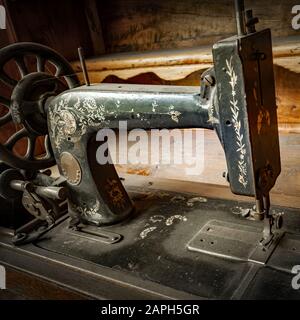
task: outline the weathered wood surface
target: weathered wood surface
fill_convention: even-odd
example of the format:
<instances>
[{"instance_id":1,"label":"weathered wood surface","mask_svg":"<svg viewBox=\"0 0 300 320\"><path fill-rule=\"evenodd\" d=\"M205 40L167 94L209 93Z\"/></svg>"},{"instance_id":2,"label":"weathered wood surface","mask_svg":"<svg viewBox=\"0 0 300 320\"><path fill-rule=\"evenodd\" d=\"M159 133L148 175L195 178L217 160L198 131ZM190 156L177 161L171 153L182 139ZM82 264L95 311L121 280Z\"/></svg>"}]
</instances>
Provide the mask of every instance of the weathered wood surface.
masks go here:
<instances>
[{"instance_id":1,"label":"weathered wood surface","mask_svg":"<svg viewBox=\"0 0 300 320\"><path fill-rule=\"evenodd\" d=\"M106 76L113 74L123 79L127 79L135 75L148 72L154 72L163 79L168 80L178 80L183 78L195 71L206 68L212 65L212 53L211 53L213 42L211 45L184 49L168 50L160 50L140 53L136 52L131 52L116 54L109 54L96 57L87 60L89 71L96 81L100 82L104 80ZM299 36L286 38L277 39L273 44L273 48L274 64L285 68L296 73L300 73L300 33ZM73 64L75 71L80 72L80 63L76 60Z\"/></svg>"},{"instance_id":2,"label":"weathered wood surface","mask_svg":"<svg viewBox=\"0 0 300 320\"><path fill-rule=\"evenodd\" d=\"M79 0L75 1L69 0L60 1L60 0L43 1L37 0L15 1L1 0L6 8L8 17L10 22L7 29L0 31L7 39L2 45L6 45L10 43L27 41L41 43L57 50L68 59L74 59L78 57L77 49L80 45L85 48L86 55L92 56L104 52L104 45L102 42L102 32L100 23L98 19L97 9L95 0Z\"/></svg>"},{"instance_id":3,"label":"weathered wood surface","mask_svg":"<svg viewBox=\"0 0 300 320\"><path fill-rule=\"evenodd\" d=\"M223 178L222 173L227 170L224 152L215 132L208 130L204 130L204 155L203 170L197 175L187 175L186 171L187 165L140 165L132 164L116 166L118 172L121 177L125 178L125 185L134 185L136 186L151 185L151 188L161 190L194 193L206 197L214 197L226 199L234 199L244 201L251 201L249 197L244 197L235 195L231 192L227 181ZM280 139L281 165L282 170L274 188L271 190L271 197L272 203L276 205L296 208L300 208L300 134L280 132ZM58 177L59 174L56 166L52 168L54 176Z\"/></svg>"},{"instance_id":4,"label":"weathered wood surface","mask_svg":"<svg viewBox=\"0 0 300 320\"><path fill-rule=\"evenodd\" d=\"M181 179L172 179L172 177L165 178L151 177L147 177L129 174L123 174L122 176L124 180L125 187L130 186L139 187L142 192L144 187L148 189L159 190L163 193L168 192L189 193L201 197L229 200L233 200L250 203L253 199L249 197L235 195L231 192L229 187L217 184L205 183L201 183L193 181ZM300 209L300 197L298 196L281 193L272 190L270 196L272 205Z\"/></svg>"},{"instance_id":5,"label":"weathered wood surface","mask_svg":"<svg viewBox=\"0 0 300 320\"><path fill-rule=\"evenodd\" d=\"M153 183L152 188L167 190L190 192L209 197L215 197L227 199L237 199L249 201L249 197L241 197L232 194L226 181L221 174L226 170L226 163L223 149L214 131L205 130L204 139L204 163L203 171L196 175L191 176L186 174L187 165L162 165L158 166L135 165L117 166L118 171L121 176L129 179L133 183L141 184L151 182ZM276 184L271 193L272 203L277 205L300 208L300 134L289 134L281 133L280 138L281 160L282 170ZM141 176L136 178L127 177L134 174Z\"/></svg>"},{"instance_id":6,"label":"weathered wood surface","mask_svg":"<svg viewBox=\"0 0 300 320\"><path fill-rule=\"evenodd\" d=\"M84 295L50 282L44 279L38 277L34 275L16 270L7 266L6 271L7 280L6 278L7 286L7 290L0 290L0 300L65 300L83 300L88 298Z\"/></svg>"},{"instance_id":7,"label":"weathered wood surface","mask_svg":"<svg viewBox=\"0 0 300 320\"><path fill-rule=\"evenodd\" d=\"M93 49L93 55L97 55L105 53L105 48L101 23L97 10L97 5L96 0L84 0L85 10L86 17L90 33Z\"/></svg>"},{"instance_id":8,"label":"weathered wood surface","mask_svg":"<svg viewBox=\"0 0 300 320\"><path fill-rule=\"evenodd\" d=\"M99 15L102 22L106 52L143 51L161 49L171 49L197 46L210 45L218 40L236 33L233 0L163 0L125 0L112 0L110 1L98 1ZM292 8L298 2L294 0L245 0L245 8L251 8L260 21L258 29L271 28L273 33L274 37L284 37L299 33L291 28Z\"/></svg>"}]
</instances>

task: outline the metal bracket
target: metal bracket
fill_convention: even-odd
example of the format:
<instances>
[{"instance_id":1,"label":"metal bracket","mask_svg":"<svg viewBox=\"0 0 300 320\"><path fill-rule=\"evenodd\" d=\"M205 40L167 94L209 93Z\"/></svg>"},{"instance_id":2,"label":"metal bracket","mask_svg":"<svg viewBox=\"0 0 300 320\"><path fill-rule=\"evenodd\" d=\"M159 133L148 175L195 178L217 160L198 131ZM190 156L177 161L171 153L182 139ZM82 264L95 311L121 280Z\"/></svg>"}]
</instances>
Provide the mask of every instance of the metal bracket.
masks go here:
<instances>
[{"instance_id":1,"label":"metal bracket","mask_svg":"<svg viewBox=\"0 0 300 320\"><path fill-rule=\"evenodd\" d=\"M16 246L19 246L34 242L40 238L49 231L66 219L68 217L65 215L51 223L46 223L48 224L41 225L41 220L37 218L31 221L27 224L17 230L15 235L12 239L12 243Z\"/></svg>"},{"instance_id":2,"label":"metal bracket","mask_svg":"<svg viewBox=\"0 0 300 320\"><path fill-rule=\"evenodd\" d=\"M201 228L201 229L189 242L187 246L188 250L234 260L254 262L260 264L266 264L278 244L284 233L282 232L275 232L273 238L267 245L263 245L261 240L262 236L262 231L259 227L216 220L211 220Z\"/></svg>"},{"instance_id":3,"label":"metal bracket","mask_svg":"<svg viewBox=\"0 0 300 320\"><path fill-rule=\"evenodd\" d=\"M250 262L252 262L262 264L266 264L277 246L282 238L285 232L279 231L273 233L273 236L271 240L265 245L261 242L257 245L255 249L252 253L248 260Z\"/></svg>"},{"instance_id":4,"label":"metal bracket","mask_svg":"<svg viewBox=\"0 0 300 320\"><path fill-rule=\"evenodd\" d=\"M118 242L122 240L123 236L119 234L108 231L94 226L89 225L80 227L76 226L75 228L67 228L66 231L69 234L89 240L97 241L102 243L109 244L113 244Z\"/></svg>"}]
</instances>

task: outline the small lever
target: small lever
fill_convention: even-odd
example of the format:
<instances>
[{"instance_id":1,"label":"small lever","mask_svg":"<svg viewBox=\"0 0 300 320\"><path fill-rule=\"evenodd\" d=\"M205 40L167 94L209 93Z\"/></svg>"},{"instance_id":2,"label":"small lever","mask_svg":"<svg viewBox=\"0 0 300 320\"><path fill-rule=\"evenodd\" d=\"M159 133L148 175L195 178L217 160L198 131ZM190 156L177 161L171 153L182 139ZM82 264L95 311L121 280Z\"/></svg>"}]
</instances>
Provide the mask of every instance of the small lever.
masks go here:
<instances>
[{"instance_id":1,"label":"small lever","mask_svg":"<svg viewBox=\"0 0 300 320\"><path fill-rule=\"evenodd\" d=\"M50 186L46 187L42 186L36 186L30 182L28 182L20 180L12 180L10 183L11 188L15 190L23 192L26 191L30 192L34 192L40 196L45 198L49 198L55 200L66 200L67 196L66 188L62 187L54 187Z\"/></svg>"},{"instance_id":2,"label":"small lever","mask_svg":"<svg viewBox=\"0 0 300 320\"><path fill-rule=\"evenodd\" d=\"M236 18L237 32L239 36L245 35L246 33L245 17L245 13L244 0L235 0L235 14Z\"/></svg>"},{"instance_id":3,"label":"small lever","mask_svg":"<svg viewBox=\"0 0 300 320\"><path fill-rule=\"evenodd\" d=\"M256 25L259 21L257 17L253 17L253 11L251 10L247 10L246 13L246 24L247 30L250 35L250 33L254 33L256 32L255 23Z\"/></svg>"},{"instance_id":4,"label":"small lever","mask_svg":"<svg viewBox=\"0 0 300 320\"><path fill-rule=\"evenodd\" d=\"M264 194L262 198L260 198L256 199L256 213L260 219L260 220L264 220L264 225L262 238L260 243L263 247L267 246L273 241L274 235L273 228L277 229L281 229L282 227L283 221L282 214L270 214L270 197L268 192L265 196Z\"/></svg>"},{"instance_id":5,"label":"small lever","mask_svg":"<svg viewBox=\"0 0 300 320\"><path fill-rule=\"evenodd\" d=\"M34 182L14 179L10 181L9 186L11 189L22 192L22 203L26 210L36 218L25 226L17 230L13 240L14 245L20 245L32 242L38 239L43 235L54 227L58 223L60 219L67 211L66 201L67 197L67 192L66 188L58 186L44 186L36 185Z\"/></svg>"},{"instance_id":6,"label":"small lever","mask_svg":"<svg viewBox=\"0 0 300 320\"><path fill-rule=\"evenodd\" d=\"M90 82L88 74L85 60L84 56L84 52L82 47L79 47L78 49L78 53L80 61L81 66L83 73L86 86L90 86Z\"/></svg>"}]
</instances>

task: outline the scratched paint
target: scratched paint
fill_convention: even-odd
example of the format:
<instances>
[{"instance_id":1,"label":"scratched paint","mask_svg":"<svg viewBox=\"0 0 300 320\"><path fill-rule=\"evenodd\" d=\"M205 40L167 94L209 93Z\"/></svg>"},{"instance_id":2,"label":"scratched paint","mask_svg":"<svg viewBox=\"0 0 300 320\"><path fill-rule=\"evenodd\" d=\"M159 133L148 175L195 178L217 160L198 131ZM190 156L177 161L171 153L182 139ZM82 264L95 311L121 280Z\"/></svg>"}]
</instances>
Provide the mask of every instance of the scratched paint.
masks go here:
<instances>
[{"instance_id":1,"label":"scratched paint","mask_svg":"<svg viewBox=\"0 0 300 320\"><path fill-rule=\"evenodd\" d=\"M98 200L96 200L95 204L88 207L86 206L79 205L73 204L69 199L69 203L71 207L74 211L79 213L83 216L87 218L93 217L93 218L97 219L101 219L102 217L102 215L100 213L100 204Z\"/></svg>"},{"instance_id":2,"label":"scratched paint","mask_svg":"<svg viewBox=\"0 0 300 320\"><path fill-rule=\"evenodd\" d=\"M165 221L166 226L171 226L176 220L186 222L187 220L188 219L184 216L180 215L176 215L169 217L166 221L166 223Z\"/></svg>"},{"instance_id":3,"label":"scratched paint","mask_svg":"<svg viewBox=\"0 0 300 320\"><path fill-rule=\"evenodd\" d=\"M151 217L150 218L150 222L155 223L162 222L165 218L164 216L160 215L155 215Z\"/></svg>"},{"instance_id":4,"label":"scratched paint","mask_svg":"<svg viewBox=\"0 0 300 320\"><path fill-rule=\"evenodd\" d=\"M167 218L162 215L155 215L149 218L149 223L147 223L145 224L145 228L139 235L141 239L146 239L149 234L150 233L156 230L160 225L164 225L168 227L174 224L175 221L180 222L186 222L187 220L187 218L185 216L181 215L175 215L170 217L166 219ZM155 224L158 226L153 226L153 224ZM152 223L152 227L151 225Z\"/></svg>"},{"instance_id":5,"label":"scratched paint","mask_svg":"<svg viewBox=\"0 0 300 320\"><path fill-rule=\"evenodd\" d=\"M179 117L181 114L181 112L177 111L174 110L174 106L172 105L170 105L169 110L169 114L171 117L171 119L177 123L179 122Z\"/></svg>"},{"instance_id":6,"label":"scratched paint","mask_svg":"<svg viewBox=\"0 0 300 320\"><path fill-rule=\"evenodd\" d=\"M236 207L231 208L231 212L234 214L242 216L242 217L246 217L250 215L251 211L251 209L249 208L245 208L238 206L234 206Z\"/></svg>"},{"instance_id":7,"label":"scratched paint","mask_svg":"<svg viewBox=\"0 0 300 320\"><path fill-rule=\"evenodd\" d=\"M182 114L178 111L170 111L170 113L171 119L177 123L179 122L179 116Z\"/></svg>"},{"instance_id":8,"label":"scratched paint","mask_svg":"<svg viewBox=\"0 0 300 320\"><path fill-rule=\"evenodd\" d=\"M184 201L187 199L185 197L178 195L179 196L175 196L171 198L171 202L177 202Z\"/></svg>"},{"instance_id":9,"label":"scratched paint","mask_svg":"<svg viewBox=\"0 0 300 320\"><path fill-rule=\"evenodd\" d=\"M152 103L152 112L156 112L156 108L159 106L156 100L155 99Z\"/></svg>"},{"instance_id":10,"label":"scratched paint","mask_svg":"<svg viewBox=\"0 0 300 320\"><path fill-rule=\"evenodd\" d=\"M193 207L195 203L206 203L207 201L207 199L203 197L196 197L189 199L187 202L187 206L192 207Z\"/></svg>"},{"instance_id":11,"label":"scratched paint","mask_svg":"<svg viewBox=\"0 0 300 320\"><path fill-rule=\"evenodd\" d=\"M140 238L143 239L145 239L148 235L150 233L157 229L157 227L151 227L144 229L140 234Z\"/></svg>"}]
</instances>

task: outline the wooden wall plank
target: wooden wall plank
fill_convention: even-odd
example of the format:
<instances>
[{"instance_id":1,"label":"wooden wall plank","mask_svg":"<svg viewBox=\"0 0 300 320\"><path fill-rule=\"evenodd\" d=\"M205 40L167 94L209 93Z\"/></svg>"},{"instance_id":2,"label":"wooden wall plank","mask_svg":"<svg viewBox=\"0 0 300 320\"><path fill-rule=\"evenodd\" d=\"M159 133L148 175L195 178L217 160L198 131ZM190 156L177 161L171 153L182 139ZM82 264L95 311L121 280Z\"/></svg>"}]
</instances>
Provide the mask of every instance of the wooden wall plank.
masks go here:
<instances>
[{"instance_id":1,"label":"wooden wall plank","mask_svg":"<svg viewBox=\"0 0 300 320\"><path fill-rule=\"evenodd\" d=\"M197 188L203 188L203 184L207 184L211 188L215 185L227 187L227 194L232 197L232 193L229 190L229 183L223 178L222 174L227 168L223 149L215 132L210 130L204 130L204 140L203 171L199 171L198 175L190 175L185 172L188 165L184 164L180 165L141 165L118 165L117 168L120 176L124 177L125 174L132 174L139 175L150 178L154 183L154 188L162 188L155 183L161 179L169 181L169 186L174 186L168 190L181 190L174 185L182 186L182 190L190 192L196 192ZM299 165L300 157L300 134L290 134L280 133L280 146L282 171L272 191L272 195L279 197L280 201L276 203L283 206L297 207L300 208L300 169ZM190 182L190 191L186 187ZM202 196L205 196L205 190L202 190ZM213 191L212 194L206 196L212 196L217 191ZM122 153L122 146L120 145L120 150Z\"/></svg>"},{"instance_id":2,"label":"wooden wall plank","mask_svg":"<svg viewBox=\"0 0 300 320\"><path fill-rule=\"evenodd\" d=\"M58 0L47 1L33 0L27 0L25 1L7 1L6 6L10 13L13 24L18 41L30 41L39 43L50 46L58 51L70 60L77 58L77 48L82 45L85 49L86 55L94 55L93 46L85 13L84 0L79 0L75 1L67 0L62 1Z\"/></svg>"},{"instance_id":3,"label":"wooden wall plank","mask_svg":"<svg viewBox=\"0 0 300 320\"><path fill-rule=\"evenodd\" d=\"M84 0L86 18L88 23L90 35L93 47L93 55L97 55L105 53L105 47L102 30L102 26L100 21L99 19L97 5L96 0Z\"/></svg>"},{"instance_id":4,"label":"wooden wall plank","mask_svg":"<svg viewBox=\"0 0 300 320\"><path fill-rule=\"evenodd\" d=\"M99 7L99 15L102 22L107 52L142 51L159 49L191 47L201 45L210 45L220 39L236 33L233 4L233 0L163 0L125 0L111 0L109 1L98 1ZM253 8L255 16L260 19L259 28L262 29L267 27L271 28L275 37L283 37L299 33L292 29L291 22L293 16L291 12L297 1L293 0L249 0L245 2L247 8Z\"/></svg>"}]
</instances>

